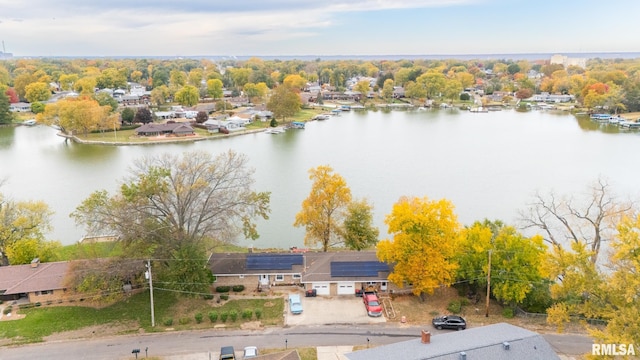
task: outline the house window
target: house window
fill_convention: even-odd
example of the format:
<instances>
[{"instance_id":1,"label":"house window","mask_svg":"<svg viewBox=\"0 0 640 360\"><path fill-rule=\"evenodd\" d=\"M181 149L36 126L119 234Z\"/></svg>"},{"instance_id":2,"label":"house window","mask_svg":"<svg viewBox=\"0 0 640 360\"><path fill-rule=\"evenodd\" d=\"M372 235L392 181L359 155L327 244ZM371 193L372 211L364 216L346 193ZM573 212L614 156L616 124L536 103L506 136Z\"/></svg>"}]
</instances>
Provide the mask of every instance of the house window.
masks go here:
<instances>
[{"instance_id":1,"label":"house window","mask_svg":"<svg viewBox=\"0 0 640 360\"><path fill-rule=\"evenodd\" d=\"M275 280L278 281L284 281L284 275L282 274L278 274L275 276Z\"/></svg>"},{"instance_id":2,"label":"house window","mask_svg":"<svg viewBox=\"0 0 640 360\"><path fill-rule=\"evenodd\" d=\"M53 290L44 290L46 291L42 291L36 292L36 295L44 295L53 294Z\"/></svg>"},{"instance_id":3,"label":"house window","mask_svg":"<svg viewBox=\"0 0 640 360\"><path fill-rule=\"evenodd\" d=\"M301 274L293 274L292 277L294 279L301 279Z\"/></svg>"}]
</instances>

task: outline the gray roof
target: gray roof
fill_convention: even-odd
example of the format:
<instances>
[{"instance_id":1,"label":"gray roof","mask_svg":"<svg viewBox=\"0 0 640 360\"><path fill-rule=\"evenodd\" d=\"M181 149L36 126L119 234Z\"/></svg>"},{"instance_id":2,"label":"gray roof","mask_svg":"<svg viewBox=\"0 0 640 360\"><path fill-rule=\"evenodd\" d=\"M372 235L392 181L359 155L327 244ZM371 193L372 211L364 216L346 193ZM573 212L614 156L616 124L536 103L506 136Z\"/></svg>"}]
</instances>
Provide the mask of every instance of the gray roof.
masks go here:
<instances>
[{"instance_id":1,"label":"gray roof","mask_svg":"<svg viewBox=\"0 0 640 360\"><path fill-rule=\"evenodd\" d=\"M9 295L36 292L37 291L65 289L64 280L68 272L69 262L36 263L32 264L7 266L0 267L0 292L4 295Z\"/></svg>"},{"instance_id":2,"label":"gray roof","mask_svg":"<svg viewBox=\"0 0 640 360\"><path fill-rule=\"evenodd\" d=\"M472 328L462 331L455 331L431 336L431 342L423 345L420 338L345 354L348 360L383 360L392 359L415 360L435 359L442 360L462 360L461 352L465 352L467 360L554 360L560 358L540 334L506 323L499 323L481 327Z\"/></svg>"}]
</instances>

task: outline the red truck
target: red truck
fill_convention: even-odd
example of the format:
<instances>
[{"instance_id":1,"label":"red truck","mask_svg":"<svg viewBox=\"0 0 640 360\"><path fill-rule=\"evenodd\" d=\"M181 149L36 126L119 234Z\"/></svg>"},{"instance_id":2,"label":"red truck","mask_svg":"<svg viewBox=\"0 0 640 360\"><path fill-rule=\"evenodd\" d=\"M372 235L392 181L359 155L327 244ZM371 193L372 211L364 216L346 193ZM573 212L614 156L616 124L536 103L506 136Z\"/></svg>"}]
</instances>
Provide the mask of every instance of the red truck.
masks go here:
<instances>
[{"instance_id":1,"label":"red truck","mask_svg":"<svg viewBox=\"0 0 640 360\"><path fill-rule=\"evenodd\" d=\"M363 300L368 316L373 317L378 317L382 316L382 307L377 296L374 292L365 292L363 295Z\"/></svg>"}]
</instances>

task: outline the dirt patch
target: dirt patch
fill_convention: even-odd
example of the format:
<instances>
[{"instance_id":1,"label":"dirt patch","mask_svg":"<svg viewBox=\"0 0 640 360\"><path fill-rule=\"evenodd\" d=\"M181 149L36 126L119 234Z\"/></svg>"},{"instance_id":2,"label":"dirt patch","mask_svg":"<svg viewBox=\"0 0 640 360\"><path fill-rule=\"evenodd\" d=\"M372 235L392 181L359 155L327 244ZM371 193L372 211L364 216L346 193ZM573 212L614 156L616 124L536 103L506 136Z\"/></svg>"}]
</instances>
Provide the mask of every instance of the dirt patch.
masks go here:
<instances>
[{"instance_id":1,"label":"dirt patch","mask_svg":"<svg viewBox=\"0 0 640 360\"><path fill-rule=\"evenodd\" d=\"M111 324L89 326L81 329L56 333L43 338L44 341L51 341L70 340L94 338L98 338L107 336L122 335L120 334L131 332L131 330L137 328L137 324L134 322L129 323ZM138 332L144 332L142 329Z\"/></svg>"},{"instance_id":2,"label":"dirt patch","mask_svg":"<svg viewBox=\"0 0 640 360\"><path fill-rule=\"evenodd\" d=\"M260 330L264 328L263 324L259 321L252 321L250 322L246 322L241 324L240 327L243 330Z\"/></svg>"}]
</instances>

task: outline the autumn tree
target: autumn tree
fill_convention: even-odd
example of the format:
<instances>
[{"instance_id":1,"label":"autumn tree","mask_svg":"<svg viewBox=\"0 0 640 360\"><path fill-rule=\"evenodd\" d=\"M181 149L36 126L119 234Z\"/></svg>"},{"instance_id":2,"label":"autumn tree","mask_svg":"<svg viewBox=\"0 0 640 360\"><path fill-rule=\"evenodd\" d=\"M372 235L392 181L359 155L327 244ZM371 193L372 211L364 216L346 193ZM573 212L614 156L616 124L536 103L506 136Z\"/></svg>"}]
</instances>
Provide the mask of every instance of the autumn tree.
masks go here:
<instances>
[{"instance_id":1,"label":"autumn tree","mask_svg":"<svg viewBox=\"0 0 640 360\"><path fill-rule=\"evenodd\" d=\"M301 101L298 93L286 86L282 85L274 89L267 103L267 109L272 112L273 112L274 118L283 118L281 119L286 122L286 118L294 115L301 109Z\"/></svg>"},{"instance_id":2,"label":"autumn tree","mask_svg":"<svg viewBox=\"0 0 640 360\"><path fill-rule=\"evenodd\" d=\"M209 117L206 111L199 111L198 112L195 119L196 121L196 123L201 124L207 121Z\"/></svg>"},{"instance_id":3,"label":"autumn tree","mask_svg":"<svg viewBox=\"0 0 640 360\"><path fill-rule=\"evenodd\" d=\"M5 92L5 94L8 98L10 104L11 102L11 104L19 102L19 98L17 93L16 93L15 89L11 88L7 88Z\"/></svg>"},{"instance_id":4,"label":"autumn tree","mask_svg":"<svg viewBox=\"0 0 640 360\"><path fill-rule=\"evenodd\" d=\"M79 79L74 83L73 87L75 91L82 95L92 95L95 93L96 83L96 79L91 77L84 77Z\"/></svg>"},{"instance_id":5,"label":"autumn tree","mask_svg":"<svg viewBox=\"0 0 640 360\"><path fill-rule=\"evenodd\" d=\"M49 100L51 96L51 91L47 83L39 82L33 82L35 83L28 84L25 88L25 97L28 102L40 102Z\"/></svg>"},{"instance_id":6,"label":"autumn tree","mask_svg":"<svg viewBox=\"0 0 640 360\"><path fill-rule=\"evenodd\" d=\"M393 79L388 79L384 81L382 88L382 97L388 102L390 102L393 97L394 91L394 83Z\"/></svg>"},{"instance_id":7,"label":"autumn tree","mask_svg":"<svg viewBox=\"0 0 640 360\"><path fill-rule=\"evenodd\" d=\"M297 74L292 74L286 76L283 81L283 85L287 86L298 91L302 91L306 85L307 81L304 78Z\"/></svg>"},{"instance_id":8,"label":"autumn tree","mask_svg":"<svg viewBox=\"0 0 640 360\"><path fill-rule=\"evenodd\" d=\"M473 292L486 288L489 271L489 257L491 257L491 293L498 300L509 305L517 305L522 303L530 292L534 289L534 284L542 283L544 279L543 272L541 268L546 250L541 236L526 238L513 227L504 225L501 221L490 222L486 220L482 222L477 222L461 231L460 244L461 251L455 255L459 266L458 273L458 280L468 282L473 288Z\"/></svg>"},{"instance_id":9,"label":"autumn tree","mask_svg":"<svg viewBox=\"0 0 640 360\"><path fill-rule=\"evenodd\" d=\"M385 218L385 222L388 226L388 233L392 235L393 239L384 239L377 244L377 256L382 261L394 264L393 271L389 276L389 280L401 287L411 285L414 295L432 294L437 287L452 285L458 267L454 260L460 228L453 206L448 200L443 199L435 201L427 198L403 197L394 204L391 213Z\"/></svg>"},{"instance_id":10,"label":"autumn tree","mask_svg":"<svg viewBox=\"0 0 640 360\"><path fill-rule=\"evenodd\" d=\"M15 244L24 241L34 241L41 244L45 239L44 234L50 230L50 218L52 213L44 202L38 201L14 201L6 198L0 192L0 264L5 266L10 264L9 252L13 251L12 256L18 257L24 247Z\"/></svg>"},{"instance_id":11,"label":"autumn tree","mask_svg":"<svg viewBox=\"0 0 640 360\"><path fill-rule=\"evenodd\" d=\"M372 247L378 242L379 230L373 226L373 206L365 199L360 200L355 200L349 203L346 210L346 214L343 223L344 242L347 247L353 250L363 250Z\"/></svg>"},{"instance_id":12,"label":"autumn tree","mask_svg":"<svg viewBox=\"0 0 640 360\"><path fill-rule=\"evenodd\" d=\"M111 107L107 105L101 106L96 100L86 96L82 96L77 98L67 98L47 105L44 112L37 115L38 120L46 124L53 124L59 126L64 133L71 134L81 133L86 136L90 131L101 129L101 124L105 124L111 113ZM113 128L110 121L107 128Z\"/></svg>"},{"instance_id":13,"label":"autumn tree","mask_svg":"<svg viewBox=\"0 0 640 360\"><path fill-rule=\"evenodd\" d=\"M159 86L154 88L151 92L151 101L158 106L160 106L166 103L166 101L170 94L169 88L165 85L161 85Z\"/></svg>"},{"instance_id":14,"label":"autumn tree","mask_svg":"<svg viewBox=\"0 0 640 360\"><path fill-rule=\"evenodd\" d=\"M301 211L296 214L294 226L299 227L304 226L306 231L305 238L305 244L312 246L319 244L325 252L331 247L343 242L343 229L342 225L347 207L351 200L351 191L343 177L333 171L330 166L323 165L309 170L309 178L312 182L311 192L303 202Z\"/></svg>"},{"instance_id":15,"label":"autumn tree","mask_svg":"<svg viewBox=\"0 0 640 360\"><path fill-rule=\"evenodd\" d=\"M215 244L233 242L240 232L248 239L256 239L258 235L254 221L257 218L268 218L270 193L253 191L253 169L249 168L247 156L231 151L214 156L206 152L189 152L178 155L165 154L137 160L128 177L122 181L119 191L111 196L105 191L96 191L83 201L71 215L79 225L84 225L91 234L107 232L119 235L124 246L131 251L140 251L139 255L168 256L186 246L195 246L199 249L210 249Z\"/></svg>"},{"instance_id":16,"label":"autumn tree","mask_svg":"<svg viewBox=\"0 0 640 360\"><path fill-rule=\"evenodd\" d=\"M199 98L199 92L197 88L191 85L186 85L176 92L175 96L175 100L179 103L184 106L188 106L190 107L198 104Z\"/></svg>"},{"instance_id":17,"label":"autumn tree","mask_svg":"<svg viewBox=\"0 0 640 360\"><path fill-rule=\"evenodd\" d=\"M56 253L62 246L58 241L48 241L38 238L24 238L13 243L6 248L6 255L11 265L28 264L37 258L41 262L50 262L58 260Z\"/></svg>"}]
</instances>

